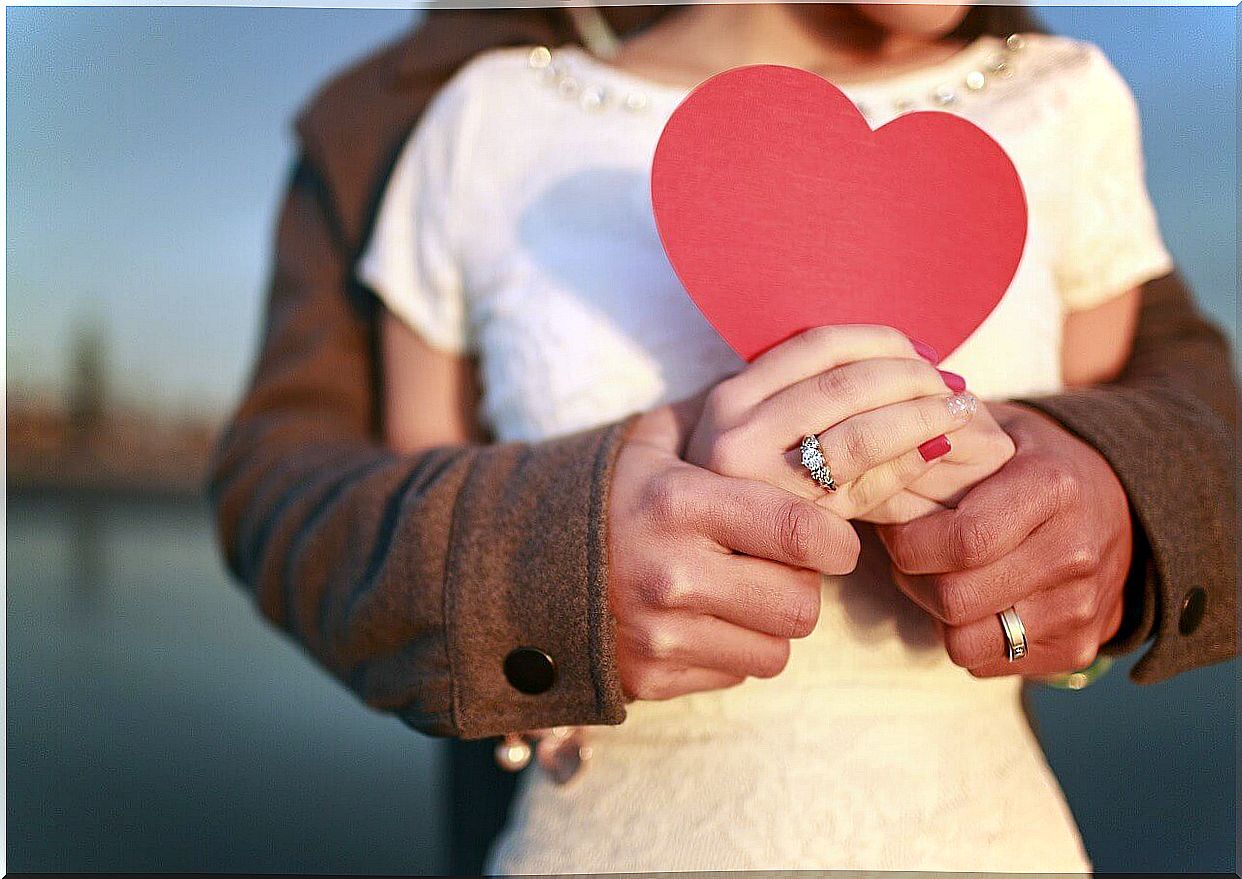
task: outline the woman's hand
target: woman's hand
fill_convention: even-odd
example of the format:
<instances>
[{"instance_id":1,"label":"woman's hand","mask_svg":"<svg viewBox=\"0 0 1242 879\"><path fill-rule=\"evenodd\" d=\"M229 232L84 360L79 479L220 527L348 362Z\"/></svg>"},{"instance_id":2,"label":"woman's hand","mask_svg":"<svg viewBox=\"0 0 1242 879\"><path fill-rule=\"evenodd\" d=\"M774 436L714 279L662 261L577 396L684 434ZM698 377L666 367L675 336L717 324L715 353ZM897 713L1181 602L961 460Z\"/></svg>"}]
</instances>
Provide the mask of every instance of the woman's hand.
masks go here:
<instances>
[{"instance_id":1,"label":"woman's hand","mask_svg":"<svg viewBox=\"0 0 1242 879\"><path fill-rule=\"evenodd\" d=\"M816 502L845 519L866 518L875 511L881 521L895 521L933 511L997 468L1012 454L1012 445L987 414L978 430L968 431L980 407L959 376L937 370L910 339L890 327L853 325L816 328L802 333L761 356L740 373L721 382L707 394L701 416L686 445L685 460L721 474L765 481ZM801 462L799 443L807 434L815 434L839 490L827 493L813 480ZM931 479L940 459L956 450L953 472L948 477Z\"/></svg>"},{"instance_id":2,"label":"woman's hand","mask_svg":"<svg viewBox=\"0 0 1242 879\"><path fill-rule=\"evenodd\" d=\"M936 512L955 507L971 488L996 473L1013 457L1015 450L1014 440L997 422L993 411L981 402L975 415L965 427L949 435L950 450L928 471L886 501L856 518L876 524L902 524Z\"/></svg>"}]
</instances>

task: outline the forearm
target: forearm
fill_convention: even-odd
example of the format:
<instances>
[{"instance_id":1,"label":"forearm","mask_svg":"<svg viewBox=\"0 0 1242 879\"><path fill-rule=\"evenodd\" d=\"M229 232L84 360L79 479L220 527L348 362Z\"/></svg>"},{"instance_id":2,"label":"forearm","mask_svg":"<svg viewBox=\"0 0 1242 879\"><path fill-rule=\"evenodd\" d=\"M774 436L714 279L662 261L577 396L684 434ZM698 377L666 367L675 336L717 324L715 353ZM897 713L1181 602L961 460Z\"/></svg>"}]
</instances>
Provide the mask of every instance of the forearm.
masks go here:
<instances>
[{"instance_id":1,"label":"forearm","mask_svg":"<svg viewBox=\"0 0 1242 879\"><path fill-rule=\"evenodd\" d=\"M519 728L617 722L622 718L620 694L611 690L611 633L605 612L606 555L601 527L584 527L603 518L589 508L601 498L619 431L617 427L536 446L449 447L406 458L358 443L286 446L276 437L236 436L228 443L216 474L222 534L234 571L255 593L263 613L292 636L374 708L395 712L423 732L471 738ZM526 695L513 688L502 671L506 654L520 646L536 646L556 660L557 681L546 693Z\"/></svg>"},{"instance_id":2,"label":"forearm","mask_svg":"<svg viewBox=\"0 0 1242 879\"><path fill-rule=\"evenodd\" d=\"M1199 314L1179 277L1169 276L1146 284L1133 351L1122 375L1112 383L1021 402L1041 410L1096 448L1108 461L1126 491L1133 513L1136 538L1127 620L1117 638L1104 647L1107 652L1129 652L1154 635L1155 644L1133 669L1135 681L1155 682L1192 668L1227 658L1235 653L1235 533L1236 493L1234 467L1237 393L1229 347L1222 333ZM1197 588L1204 590L1205 612L1198 624L1182 610Z\"/></svg>"},{"instance_id":3,"label":"forearm","mask_svg":"<svg viewBox=\"0 0 1242 879\"><path fill-rule=\"evenodd\" d=\"M371 330L346 297L347 271L314 175L304 167L292 188L282 216L263 352L252 386L219 447L211 478L219 532L230 567L255 595L262 611L375 708L394 712L424 732L474 738L522 728L619 722L625 714L615 674L605 592L607 569L603 507L623 424L539 444L461 445L401 456L377 442ZM519 693L502 670L508 652L522 646L538 647L556 661L556 682L543 694Z\"/></svg>"}]
</instances>

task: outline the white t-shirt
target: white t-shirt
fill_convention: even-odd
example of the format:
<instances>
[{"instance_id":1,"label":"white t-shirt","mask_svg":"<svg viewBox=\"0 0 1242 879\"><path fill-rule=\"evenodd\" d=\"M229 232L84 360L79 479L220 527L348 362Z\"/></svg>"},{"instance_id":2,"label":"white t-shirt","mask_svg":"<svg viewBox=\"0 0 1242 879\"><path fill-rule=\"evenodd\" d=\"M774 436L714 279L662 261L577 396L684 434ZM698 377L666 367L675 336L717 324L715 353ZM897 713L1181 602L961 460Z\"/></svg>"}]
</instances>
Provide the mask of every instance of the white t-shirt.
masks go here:
<instances>
[{"instance_id":1,"label":"white t-shirt","mask_svg":"<svg viewBox=\"0 0 1242 879\"><path fill-rule=\"evenodd\" d=\"M1071 817L1020 708L1018 678L976 680L949 661L930 621L892 585L883 550L868 541L854 575L824 578L824 605L816 632L796 644L781 676L666 702L633 703L624 725L592 729L594 757L577 779L561 789L536 772L526 774L512 824L492 855L493 872L570 872L817 868L1079 871L1089 868ZM358 272L388 306L434 347L477 355L481 372L481 417L500 440L537 440L593 426L696 392L742 366L686 296L663 252L651 214L650 163L661 128L686 90L653 84L568 47L556 50L548 67L530 48L486 52L467 64L438 95L399 157ZM1022 176L1031 212L1027 247L1014 280L997 309L945 363L987 399L1058 391L1061 333L1066 312L1093 307L1171 268L1144 185L1137 112L1127 87L1097 48L1067 39L1031 34L1021 46L983 37L943 63L877 82L842 87L877 126L907 109L944 109L974 120L1006 148Z\"/></svg>"}]
</instances>

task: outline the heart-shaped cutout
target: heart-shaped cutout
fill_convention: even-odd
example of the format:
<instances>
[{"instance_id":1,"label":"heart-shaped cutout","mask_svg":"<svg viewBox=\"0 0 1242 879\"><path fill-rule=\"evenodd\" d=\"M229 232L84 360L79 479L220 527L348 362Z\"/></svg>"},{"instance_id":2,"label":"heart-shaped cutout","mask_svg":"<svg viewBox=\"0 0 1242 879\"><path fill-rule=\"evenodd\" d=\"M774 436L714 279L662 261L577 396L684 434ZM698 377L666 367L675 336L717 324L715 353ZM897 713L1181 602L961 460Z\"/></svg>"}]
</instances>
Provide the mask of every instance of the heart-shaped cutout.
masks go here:
<instances>
[{"instance_id":1,"label":"heart-shaped cutout","mask_svg":"<svg viewBox=\"0 0 1242 879\"><path fill-rule=\"evenodd\" d=\"M868 323L890 325L948 355L970 336L1000 301L1018 268L1028 228L1026 202L1018 172L1000 145L976 125L953 114L932 111L908 113L873 131L846 95L822 78L803 70L773 64L735 68L710 78L692 91L669 118L654 153L651 181L655 222L668 257L683 285L717 331L746 360L813 325Z\"/></svg>"}]
</instances>

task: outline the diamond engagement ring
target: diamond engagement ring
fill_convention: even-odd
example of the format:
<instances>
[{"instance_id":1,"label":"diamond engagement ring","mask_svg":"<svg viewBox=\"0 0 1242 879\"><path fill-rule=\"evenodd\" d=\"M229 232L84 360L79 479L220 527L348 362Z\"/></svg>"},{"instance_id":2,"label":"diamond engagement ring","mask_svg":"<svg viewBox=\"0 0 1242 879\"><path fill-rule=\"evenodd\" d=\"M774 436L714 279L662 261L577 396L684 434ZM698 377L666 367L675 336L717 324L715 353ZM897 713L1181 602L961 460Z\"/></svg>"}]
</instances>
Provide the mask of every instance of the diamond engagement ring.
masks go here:
<instances>
[{"instance_id":1,"label":"diamond engagement ring","mask_svg":"<svg viewBox=\"0 0 1242 879\"><path fill-rule=\"evenodd\" d=\"M837 487L823 454L818 439L815 435L806 435L801 442L801 463L808 471L816 483L828 491L835 492Z\"/></svg>"}]
</instances>

